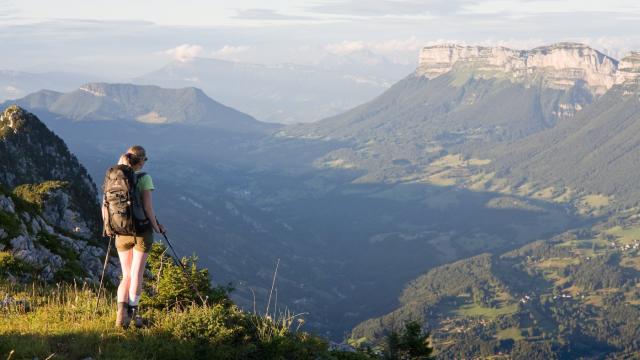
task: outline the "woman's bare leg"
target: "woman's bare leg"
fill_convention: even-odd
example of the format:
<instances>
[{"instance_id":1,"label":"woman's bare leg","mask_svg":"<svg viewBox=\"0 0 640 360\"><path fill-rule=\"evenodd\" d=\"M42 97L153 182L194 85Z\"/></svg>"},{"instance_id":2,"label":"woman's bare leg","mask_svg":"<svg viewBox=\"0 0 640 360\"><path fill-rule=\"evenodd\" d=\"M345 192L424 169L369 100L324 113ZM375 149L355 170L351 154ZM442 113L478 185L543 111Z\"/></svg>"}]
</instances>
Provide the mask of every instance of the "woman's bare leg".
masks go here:
<instances>
[{"instance_id":1,"label":"woman's bare leg","mask_svg":"<svg viewBox=\"0 0 640 360\"><path fill-rule=\"evenodd\" d=\"M119 250L118 254L120 261L122 272L122 279L120 282L117 293L117 302L128 302L130 284L131 282L131 271L133 255L133 250L128 250L121 252Z\"/></svg>"},{"instance_id":2,"label":"woman's bare leg","mask_svg":"<svg viewBox=\"0 0 640 360\"><path fill-rule=\"evenodd\" d=\"M142 282L145 268L146 260L149 254L133 249L133 258L131 264L131 282L130 280L128 295L129 293L129 304L133 306L137 306L142 290Z\"/></svg>"}]
</instances>

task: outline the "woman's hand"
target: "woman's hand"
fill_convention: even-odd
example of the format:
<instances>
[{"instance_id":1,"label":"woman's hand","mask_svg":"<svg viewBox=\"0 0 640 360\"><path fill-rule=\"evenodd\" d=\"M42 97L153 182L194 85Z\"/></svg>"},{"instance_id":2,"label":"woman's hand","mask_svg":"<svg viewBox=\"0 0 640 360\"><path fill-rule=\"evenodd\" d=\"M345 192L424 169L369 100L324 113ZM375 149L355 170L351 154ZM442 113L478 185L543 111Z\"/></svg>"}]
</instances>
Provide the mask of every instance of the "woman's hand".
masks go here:
<instances>
[{"instance_id":1,"label":"woman's hand","mask_svg":"<svg viewBox=\"0 0 640 360\"><path fill-rule=\"evenodd\" d=\"M157 232L162 233L160 234L165 234L166 232L166 227L165 229L164 225L158 223L158 227Z\"/></svg>"}]
</instances>

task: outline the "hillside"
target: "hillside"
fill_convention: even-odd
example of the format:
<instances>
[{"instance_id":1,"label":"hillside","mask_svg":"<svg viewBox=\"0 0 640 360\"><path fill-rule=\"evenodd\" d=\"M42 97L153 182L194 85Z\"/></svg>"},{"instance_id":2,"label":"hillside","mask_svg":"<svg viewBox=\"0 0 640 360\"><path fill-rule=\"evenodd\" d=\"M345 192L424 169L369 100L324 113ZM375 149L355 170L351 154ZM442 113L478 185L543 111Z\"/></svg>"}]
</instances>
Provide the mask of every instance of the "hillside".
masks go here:
<instances>
[{"instance_id":1,"label":"hillside","mask_svg":"<svg viewBox=\"0 0 640 360\"><path fill-rule=\"evenodd\" d=\"M634 206L640 201L635 179L640 175L637 164L640 158L639 128L640 112L640 77L631 75L640 73L640 56L636 55L624 58L622 62L630 65L626 72L625 82L614 86L593 104L577 114L574 118L562 122L555 127L525 139L498 147L489 153L489 157L495 158L495 162L486 168L490 171L496 171L499 176L509 178L514 184L527 182L534 183L537 189L551 187L559 188L571 187L577 192L601 194L609 198L619 206Z\"/></svg>"},{"instance_id":2,"label":"hillside","mask_svg":"<svg viewBox=\"0 0 640 360\"><path fill-rule=\"evenodd\" d=\"M596 359L607 358L625 358L640 351L637 341L640 327L640 244L637 210L622 213L596 225L567 232L551 239L538 241L516 250L499 255L487 254L439 267L407 284L399 300L401 305L394 311L382 317L366 321L354 328L351 338L358 343L375 340L407 319L420 319L432 332L438 358L447 359L484 357L501 354L521 358L553 359L572 358Z\"/></svg>"},{"instance_id":3,"label":"hillside","mask_svg":"<svg viewBox=\"0 0 640 360\"><path fill-rule=\"evenodd\" d=\"M98 281L102 268L102 260L105 254L99 235L101 223L99 219L96 188L86 170L69 151L63 141L50 131L33 115L15 105L4 110L0 116L0 272L2 278L20 282L40 280L47 282L78 279L94 282ZM111 264L108 270L109 278L115 281L118 275L117 267Z\"/></svg>"}]
</instances>

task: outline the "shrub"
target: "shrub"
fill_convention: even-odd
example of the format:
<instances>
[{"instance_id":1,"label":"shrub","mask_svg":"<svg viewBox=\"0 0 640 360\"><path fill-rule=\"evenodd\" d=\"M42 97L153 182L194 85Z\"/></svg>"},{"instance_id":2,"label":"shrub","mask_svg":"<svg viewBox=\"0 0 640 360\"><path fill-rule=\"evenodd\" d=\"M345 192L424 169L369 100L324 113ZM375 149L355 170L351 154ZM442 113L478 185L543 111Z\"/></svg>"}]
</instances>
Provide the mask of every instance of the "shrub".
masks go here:
<instances>
[{"instance_id":1,"label":"shrub","mask_svg":"<svg viewBox=\"0 0 640 360\"><path fill-rule=\"evenodd\" d=\"M6 231L8 235L8 239L18 236L20 233L20 228L21 222L15 214L7 212L0 210L0 227Z\"/></svg>"},{"instance_id":2,"label":"shrub","mask_svg":"<svg viewBox=\"0 0 640 360\"><path fill-rule=\"evenodd\" d=\"M182 303L202 302L197 293L193 289L193 285L208 303L214 303L229 302L228 293L233 290L232 285L212 287L210 280L208 269L198 269L196 256L184 257L180 260L185 266L186 270L174 263L173 259L167 254L167 248L159 243L154 243L148 258L147 266L152 276L144 282L145 291L141 298L141 304L159 309L172 307Z\"/></svg>"},{"instance_id":3,"label":"shrub","mask_svg":"<svg viewBox=\"0 0 640 360\"><path fill-rule=\"evenodd\" d=\"M31 265L19 259L14 257L10 252L2 251L0 253L0 276L5 277L9 274L16 275L20 275L31 274L36 270Z\"/></svg>"}]
</instances>

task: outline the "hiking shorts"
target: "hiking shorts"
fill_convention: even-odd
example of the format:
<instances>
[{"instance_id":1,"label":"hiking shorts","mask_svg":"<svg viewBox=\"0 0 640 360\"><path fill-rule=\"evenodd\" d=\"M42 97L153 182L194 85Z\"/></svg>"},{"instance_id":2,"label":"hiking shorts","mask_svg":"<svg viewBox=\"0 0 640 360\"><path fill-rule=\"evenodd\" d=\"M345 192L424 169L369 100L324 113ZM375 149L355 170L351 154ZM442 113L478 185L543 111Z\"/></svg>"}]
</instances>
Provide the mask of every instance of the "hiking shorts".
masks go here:
<instances>
[{"instance_id":1,"label":"hiking shorts","mask_svg":"<svg viewBox=\"0 0 640 360\"><path fill-rule=\"evenodd\" d=\"M122 252L130 250L134 248L139 251L149 253L153 242L153 231L154 230L150 229L145 232L134 237L135 236L116 235L116 240L115 242L117 251Z\"/></svg>"}]
</instances>

